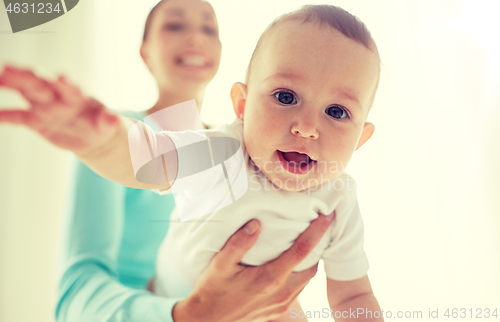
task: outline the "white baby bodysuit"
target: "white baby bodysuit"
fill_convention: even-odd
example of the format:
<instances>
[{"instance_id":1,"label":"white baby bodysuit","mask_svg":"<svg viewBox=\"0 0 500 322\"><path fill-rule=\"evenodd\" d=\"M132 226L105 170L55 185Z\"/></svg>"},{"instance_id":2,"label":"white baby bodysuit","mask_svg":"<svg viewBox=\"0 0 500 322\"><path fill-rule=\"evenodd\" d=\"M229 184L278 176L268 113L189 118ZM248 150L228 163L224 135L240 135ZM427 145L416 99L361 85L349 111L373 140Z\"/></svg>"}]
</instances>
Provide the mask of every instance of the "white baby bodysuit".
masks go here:
<instances>
[{"instance_id":1,"label":"white baby bodysuit","mask_svg":"<svg viewBox=\"0 0 500 322\"><path fill-rule=\"evenodd\" d=\"M313 189L297 192L291 192L278 189L253 163L245 149L243 138L243 123L237 119L231 124L225 125L218 129L204 131L208 137L219 137L223 136L235 138L241 143L248 180L248 189L244 195L228 206L202 217L182 222L176 209L171 215L168 233L159 249L156 268L155 292L159 295L171 297L185 297L191 292L199 276L216 253L221 249L232 234L252 218L258 219L261 224L261 233L256 243L243 258L242 263L249 265L261 265L276 258L291 246L297 237L309 226L310 222L318 217L318 213L329 214L336 210L336 217L328 230L313 251L296 267L294 271L300 271L311 267L323 258L327 278L342 281L353 280L365 276L369 266L363 247L363 224L356 197L354 180L344 172L335 180ZM175 145L177 138L175 132L160 132L170 137ZM160 194L169 193L156 190Z\"/></svg>"}]
</instances>

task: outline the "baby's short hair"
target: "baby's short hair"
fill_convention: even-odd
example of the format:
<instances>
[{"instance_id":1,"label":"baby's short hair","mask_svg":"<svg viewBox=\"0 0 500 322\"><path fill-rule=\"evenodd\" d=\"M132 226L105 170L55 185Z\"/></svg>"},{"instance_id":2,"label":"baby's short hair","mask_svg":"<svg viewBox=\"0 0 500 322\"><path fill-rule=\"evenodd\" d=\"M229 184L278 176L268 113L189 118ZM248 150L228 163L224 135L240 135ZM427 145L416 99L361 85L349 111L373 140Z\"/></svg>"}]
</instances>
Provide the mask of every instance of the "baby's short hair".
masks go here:
<instances>
[{"instance_id":1,"label":"baby's short hair","mask_svg":"<svg viewBox=\"0 0 500 322\"><path fill-rule=\"evenodd\" d=\"M260 45L265 37L271 29L285 21L295 21L303 23L310 22L319 23L320 26L326 25L337 30L347 37L362 44L370 50L378 54L376 45L364 23L356 17L343 9L332 5L305 5L300 9L283 15L275 19L266 29L261 35L252 55L247 71L245 83L248 83L250 75L252 62L258 51Z\"/></svg>"}]
</instances>

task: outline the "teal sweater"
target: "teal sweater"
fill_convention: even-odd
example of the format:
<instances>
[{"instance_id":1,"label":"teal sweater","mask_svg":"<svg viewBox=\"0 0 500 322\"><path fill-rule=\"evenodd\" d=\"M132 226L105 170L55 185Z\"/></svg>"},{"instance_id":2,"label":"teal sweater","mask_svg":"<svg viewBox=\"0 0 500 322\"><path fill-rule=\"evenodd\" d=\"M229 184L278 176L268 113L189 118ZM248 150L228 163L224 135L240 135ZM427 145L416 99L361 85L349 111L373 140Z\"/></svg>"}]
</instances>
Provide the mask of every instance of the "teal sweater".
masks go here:
<instances>
[{"instance_id":1,"label":"teal sweater","mask_svg":"<svg viewBox=\"0 0 500 322\"><path fill-rule=\"evenodd\" d=\"M125 187L105 179L96 174L81 162L74 159L73 183L68 195L69 199L64 217L60 280L58 290L58 301L56 309L56 320L73 322L82 321L172 321L171 312L174 304L181 299L169 299L156 296L145 290L147 282L155 273L155 262L159 245L167 233L170 214L175 205L172 195L160 196L148 190L142 190ZM122 114L139 120L145 117L144 113L127 112Z\"/></svg>"}]
</instances>

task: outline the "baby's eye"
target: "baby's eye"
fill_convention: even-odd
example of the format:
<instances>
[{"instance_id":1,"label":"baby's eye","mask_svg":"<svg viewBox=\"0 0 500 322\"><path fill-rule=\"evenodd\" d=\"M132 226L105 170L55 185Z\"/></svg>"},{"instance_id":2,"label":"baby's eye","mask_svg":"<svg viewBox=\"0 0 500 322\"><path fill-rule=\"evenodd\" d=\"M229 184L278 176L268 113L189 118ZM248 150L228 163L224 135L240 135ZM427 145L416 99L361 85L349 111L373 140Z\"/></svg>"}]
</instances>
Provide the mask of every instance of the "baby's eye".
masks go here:
<instances>
[{"instance_id":1,"label":"baby's eye","mask_svg":"<svg viewBox=\"0 0 500 322\"><path fill-rule=\"evenodd\" d=\"M341 119L347 117L348 117L348 115L345 109L341 107L337 106L333 106L331 107L330 107L325 110L325 113L332 117L336 119Z\"/></svg>"},{"instance_id":2,"label":"baby's eye","mask_svg":"<svg viewBox=\"0 0 500 322\"><path fill-rule=\"evenodd\" d=\"M297 102L296 98L295 97L292 93L283 91L281 91L274 94L274 95L278 100L279 102L283 104L288 105L296 104Z\"/></svg>"},{"instance_id":3,"label":"baby's eye","mask_svg":"<svg viewBox=\"0 0 500 322\"><path fill-rule=\"evenodd\" d=\"M181 24L177 23L169 23L164 26L163 29L171 31L178 31L183 29L185 27Z\"/></svg>"}]
</instances>

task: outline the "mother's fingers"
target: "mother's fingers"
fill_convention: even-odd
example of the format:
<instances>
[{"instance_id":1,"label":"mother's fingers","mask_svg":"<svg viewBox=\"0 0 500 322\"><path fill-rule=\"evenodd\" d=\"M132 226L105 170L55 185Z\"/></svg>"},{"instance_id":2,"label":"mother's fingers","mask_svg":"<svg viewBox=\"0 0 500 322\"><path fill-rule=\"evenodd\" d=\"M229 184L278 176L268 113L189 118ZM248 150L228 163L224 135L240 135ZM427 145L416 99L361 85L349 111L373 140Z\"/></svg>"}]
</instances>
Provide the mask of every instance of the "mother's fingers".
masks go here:
<instances>
[{"instance_id":1,"label":"mother's fingers","mask_svg":"<svg viewBox=\"0 0 500 322\"><path fill-rule=\"evenodd\" d=\"M15 124L26 125L28 117L29 117L29 111L16 109L18 110L0 110L0 123L8 123Z\"/></svg>"},{"instance_id":2,"label":"mother's fingers","mask_svg":"<svg viewBox=\"0 0 500 322\"><path fill-rule=\"evenodd\" d=\"M52 83L53 88L61 102L73 106L77 105L81 105L82 101L83 101L84 97L82 93L78 87L74 85L67 81L65 77L60 76L57 81Z\"/></svg>"},{"instance_id":3,"label":"mother's fingers","mask_svg":"<svg viewBox=\"0 0 500 322\"><path fill-rule=\"evenodd\" d=\"M312 250L318 243L321 239L335 217L335 212L327 216L320 214L309 226L295 241L293 245L276 259L266 265L270 271L275 272L278 276L287 277L300 262L306 257L307 257Z\"/></svg>"},{"instance_id":4,"label":"mother's fingers","mask_svg":"<svg viewBox=\"0 0 500 322\"><path fill-rule=\"evenodd\" d=\"M304 270L300 272L294 272L289 275L286 281L286 285L283 289L284 292L291 294L292 298L289 299L292 301L309 282L312 277L317 273L318 263L317 263L308 269Z\"/></svg>"},{"instance_id":5,"label":"mother's fingers","mask_svg":"<svg viewBox=\"0 0 500 322\"><path fill-rule=\"evenodd\" d=\"M216 266L218 271L225 272L232 274L235 268L241 269L240 263L245 254L256 242L260 232L260 221L253 219L247 223L230 237L220 251L216 254L212 260L212 265Z\"/></svg>"},{"instance_id":6,"label":"mother's fingers","mask_svg":"<svg viewBox=\"0 0 500 322\"><path fill-rule=\"evenodd\" d=\"M297 273L293 273L289 275L284 286L279 289L276 299L277 298L281 300L278 304L279 305L286 308L293 302L309 282L312 277L316 274L318 266L318 262L315 265L303 271Z\"/></svg>"},{"instance_id":7,"label":"mother's fingers","mask_svg":"<svg viewBox=\"0 0 500 322\"><path fill-rule=\"evenodd\" d=\"M292 287L297 287L301 285L305 286L309 282L312 277L314 277L317 272L318 267L318 263L316 263L316 264L309 268L305 270L298 272L294 272L290 274L287 280L287 284Z\"/></svg>"},{"instance_id":8,"label":"mother's fingers","mask_svg":"<svg viewBox=\"0 0 500 322\"><path fill-rule=\"evenodd\" d=\"M0 75L0 87L6 87L17 91L24 96L24 98L33 104L43 104L51 102L56 98L54 91L50 83L44 79L37 76L31 71L8 66L6 66Z\"/></svg>"}]
</instances>

